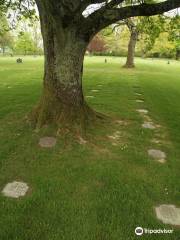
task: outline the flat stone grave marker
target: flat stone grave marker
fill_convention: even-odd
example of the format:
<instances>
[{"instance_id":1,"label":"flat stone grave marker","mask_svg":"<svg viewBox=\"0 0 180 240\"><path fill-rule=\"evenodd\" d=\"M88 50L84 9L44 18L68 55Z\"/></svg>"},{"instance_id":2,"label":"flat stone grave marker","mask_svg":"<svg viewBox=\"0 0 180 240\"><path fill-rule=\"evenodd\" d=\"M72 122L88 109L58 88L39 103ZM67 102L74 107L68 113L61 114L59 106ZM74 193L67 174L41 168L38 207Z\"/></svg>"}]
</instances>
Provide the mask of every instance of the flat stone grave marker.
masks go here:
<instances>
[{"instance_id":1,"label":"flat stone grave marker","mask_svg":"<svg viewBox=\"0 0 180 240\"><path fill-rule=\"evenodd\" d=\"M158 162L161 163L165 163L167 161L164 159L158 159Z\"/></svg>"},{"instance_id":2,"label":"flat stone grave marker","mask_svg":"<svg viewBox=\"0 0 180 240\"><path fill-rule=\"evenodd\" d=\"M140 113L143 115L145 123L146 122L148 122L153 123L152 119L146 114L144 113L145 114ZM157 127L157 126L158 125L154 126Z\"/></svg>"},{"instance_id":3,"label":"flat stone grave marker","mask_svg":"<svg viewBox=\"0 0 180 240\"><path fill-rule=\"evenodd\" d=\"M165 204L161 205L157 207L155 207L156 214L157 218L163 222L165 224L169 224L177 226L180 226L180 208L177 208L177 207L173 205L168 205Z\"/></svg>"},{"instance_id":4,"label":"flat stone grave marker","mask_svg":"<svg viewBox=\"0 0 180 240\"><path fill-rule=\"evenodd\" d=\"M78 139L79 144L81 145L85 145L87 142L85 139L79 136Z\"/></svg>"},{"instance_id":5,"label":"flat stone grave marker","mask_svg":"<svg viewBox=\"0 0 180 240\"><path fill-rule=\"evenodd\" d=\"M116 139L121 137L120 136L121 132L120 131L116 131L112 134L114 135L109 135L108 137L112 139Z\"/></svg>"},{"instance_id":6,"label":"flat stone grave marker","mask_svg":"<svg viewBox=\"0 0 180 240\"><path fill-rule=\"evenodd\" d=\"M113 140L115 140L119 137L112 135L108 135L108 139L109 138Z\"/></svg>"},{"instance_id":7,"label":"flat stone grave marker","mask_svg":"<svg viewBox=\"0 0 180 240\"><path fill-rule=\"evenodd\" d=\"M117 124L121 124L119 125L124 124L124 121L122 120L115 120L116 125Z\"/></svg>"},{"instance_id":8,"label":"flat stone grave marker","mask_svg":"<svg viewBox=\"0 0 180 240\"><path fill-rule=\"evenodd\" d=\"M118 139L120 136L121 132L117 130L117 131L114 132L114 137L115 135Z\"/></svg>"},{"instance_id":9,"label":"flat stone grave marker","mask_svg":"<svg viewBox=\"0 0 180 240\"><path fill-rule=\"evenodd\" d=\"M144 109L137 109L136 111L143 114L147 114L148 112L148 110Z\"/></svg>"},{"instance_id":10,"label":"flat stone grave marker","mask_svg":"<svg viewBox=\"0 0 180 240\"><path fill-rule=\"evenodd\" d=\"M152 143L159 144L161 143L161 141L157 139L153 138L155 139L152 139Z\"/></svg>"},{"instance_id":11,"label":"flat stone grave marker","mask_svg":"<svg viewBox=\"0 0 180 240\"><path fill-rule=\"evenodd\" d=\"M138 100L134 100L139 103L143 103L144 101L145 100L136 99Z\"/></svg>"},{"instance_id":12,"label":"flat stone grave marker","mask_svg":"<svg viewBox=\"0 0 180 240\"><path fill-rule=\"evenodd\" d=\"M52 137L42 137L44 138L40 138L39 143L40 146L44 148L51 148L55 146L57 141L56 138Z\"/></svg>"},{"instance_id":13,"label":"flat stone grave marker","mask_svg":"<svg viewBox=\"0 0 180 240\"><path fill-rule=\"evenodd\" d=\"M156 128L153 124L152 122L146 122L142 124L142 127L146 129L152 129L152 130Z\"/></svg>"},{"instance_id":14,"label":"flat stone grave marker","mask_svg":"<svg viewBox=\"0 0 180 240\"><path fill-rule=\"evenodd\" d=\"M160 150L156 149L151 149L149 150L148 151L148 155L154 159L160 162L160 163L164 163L166 158L166 154Z\"/></svg>"},{"instance_id":15,"label":"flat stone grave marker","mask_svg":"<svg viewBox=\"0 0 180 240\"><path fill-rule=\"evenodd\" d=\"M9 183L7 184L2 191L2 194L7 197L15 198L19 198L20 197L25 196L25 195L27 192L29 188L27 184L23 182L19 182L15 181L11 183Z\"/></svg>"},{"instance_id":16,"label":"flat stone grave marker","mask_svg":"<svg viewBox=\"0 0 180 240\"><path fill-rule=\"evenodd\" d=\"M135 92L135 95L140 96L142 96L142 93L139 93Z\"/></svg>"},{"instance_id":17,"label":"flat stone grave marker","mask_svg":"<svg viewBox=\"0 0 180 240\"><path fill-rule=\"evenodd\" d=\"M94 96L88 95L90 96L86 96L86 98L94 98Z\"/></svg>"},{"instance_id":18,"label":"flat stone grave marker","mask_svg":"<svg viewBox=\"0 0 180 240\"><path fill-rule=\"evenodd\" d=\"M96 89L94 89L90 91L94 92L98 92L100 91Z\"/></svg>"}]
</instances>

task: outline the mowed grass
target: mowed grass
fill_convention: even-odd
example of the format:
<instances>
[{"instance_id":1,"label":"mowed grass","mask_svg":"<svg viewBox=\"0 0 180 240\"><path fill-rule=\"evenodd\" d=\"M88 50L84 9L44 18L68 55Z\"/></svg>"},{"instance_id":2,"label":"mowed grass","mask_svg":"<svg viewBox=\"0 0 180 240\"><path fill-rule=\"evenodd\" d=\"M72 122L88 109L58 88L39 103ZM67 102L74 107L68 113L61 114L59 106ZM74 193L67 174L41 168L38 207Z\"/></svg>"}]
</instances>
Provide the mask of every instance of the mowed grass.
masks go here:
<instances>
[{"instance_id":1,"label":"mowed grass","mask_svg":"<svg viewBox=\"0 0 180 240\"><path fill-rule=\"evenodd\" d=\"M86 145L81 145L67 137L59 136L57 144L53 149L43 149L38 146L39 137L50 135L50 130L43 129L39 132L34 131L25 121L25 116L37 102L41 92L43 69L43 58L24 58L23 64L16 64L15 58L0 58L0 191L7 183L15 180L27 182L31 189L25 197L18 199L10 199L0 194L0 240L136 240L134 229L138 226L151 229L174 229L173 234L149 235L144 235L143 239L180 240L180 229L162 223L156 219L154 207L163 204L173 204L180 207L180 69L180 63L173 61L168 65L166 60L148 60L137 59L137 69L129 70L121 68L125 59L107 57L107 63L104 62L105 57L85 57L84 89L85 95L94 95L96 98L86 98L90 106L99 111L110 116L114 119L122 120L122 124L111 123L90 130L90 139ZM138 108L146 108L154 122L162 126L155 131L140 128L143 120L135 110ZM148 157L147 152L149 148L157 148L166 152L168 161L162 165ZM114 146L109 135L113 135L118 130L120 137ZM161 140L161 144L155 144L150 141L155 137ZM144 103L135 103L138 98L145 99ZM134 91L143 93L142 97L135 96ZM100 92L90 92L97 88Z\"/></svg>"}]
</instances>

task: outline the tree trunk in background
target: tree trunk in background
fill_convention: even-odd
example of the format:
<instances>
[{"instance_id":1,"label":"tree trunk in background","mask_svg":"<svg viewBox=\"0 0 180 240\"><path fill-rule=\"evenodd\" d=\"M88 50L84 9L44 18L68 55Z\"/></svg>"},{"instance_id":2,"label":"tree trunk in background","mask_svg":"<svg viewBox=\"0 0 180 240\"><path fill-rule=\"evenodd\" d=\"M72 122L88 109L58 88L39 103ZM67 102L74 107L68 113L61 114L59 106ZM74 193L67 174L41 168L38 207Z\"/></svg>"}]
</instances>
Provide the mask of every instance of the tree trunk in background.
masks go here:
<instances>
[{"instance_id":1,"label":"tree trunk in background","mask_svg":"<svg viewBox=\"0 0 180 240\"><path fill-rule=\"evenodd\" d=\"M66 30L61 33L61 27L57 21L54 25L52 22L52 18L49 17L47 11L46 12L40 7L40 16L44 45L45 59L43 89L42 96L38 104L33 111L31 115L31 120L36 127L40 127L46 124L52 123L56 124L60 127L69 129L73 128L81 129L82 130L87 123L86 122L96 115L87 105L84 99L82 88L82 74L84 56L88 43L82 38L78 37L73 27Z\"/></svg>"},{"instance_id":2,"label":"tree trunk in background","mask_svg":"<svg viewBox=\"0 0 180 240\"><path fill-rule=\"evenodd\" d=\"M180 58L180 49L176 49L176 60L179 60Z\"/></svg>"},{"instance_id":3,"label":"tree trunk in background","mask_svg":"<svg viewBox=\"0 0 180 240\"><path fill-rule=\"evenodd\" d=\"M3 46L2 48L3 56L5 56L5 47Z\"/></svg>"},{"instance_id":4,"label":"tree trunk in background","mask_svg":"<svg viewBox=\"0 0 180 240\"><path fill-rule=\"evenodd\" d=\"M128 51L126 63L124 66L126 68L134 68L135 66L134 62L135 50L136 45L138 37L138 34L136 30L132 30L134 31L131 31L130 38L128 46Z\"/></svg>"}]
</instances>

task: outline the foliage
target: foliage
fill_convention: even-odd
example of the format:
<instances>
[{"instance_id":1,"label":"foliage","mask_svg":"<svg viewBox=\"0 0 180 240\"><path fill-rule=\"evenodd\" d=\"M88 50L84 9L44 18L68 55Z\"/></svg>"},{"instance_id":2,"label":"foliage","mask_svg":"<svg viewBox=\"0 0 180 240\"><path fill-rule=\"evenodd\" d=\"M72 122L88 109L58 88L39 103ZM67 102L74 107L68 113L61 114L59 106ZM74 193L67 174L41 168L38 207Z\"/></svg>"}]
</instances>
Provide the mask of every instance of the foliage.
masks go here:
<instances>
[{"instance_id":1,"label":"foliage","mask_svg":"<svg viewBox=\"0 0 180 240\"><path fill-rule=\"evenodd\" d=\"M162 31L169 31L169 39L167 40L167 35L164 35L165 37L164 41L171 41L171 47L174 46L174 52L179 50L179 46L178 29L179 29L178 22L178 18L171 21L168 20L170 23L168 30L164 30L164 24L167 25L167 21L164 16L160 16L154 17L135 17L131 18L136 26L139 33L139 41L136 55L147 55L152 49L156 39ZM22 48L24 48L24 51L32 54L33 52L42 53L42 39L40 34L39 29L36 13L34 6L35 2L31 0L28 5L25 0L21 1L12 1L11 3L8 1L3 1L0 5L4 12L7 11L8 6L12 10L7 12L12 26L17 26L17 18L18 20L18 25L22 22L26 22L30 17L29 28L31 24L31 29L27 35L31 35L31 37L26 38L28 42L25 49L25 44L21 47L16 43L15 53L22 52ZM129 36L127 29L120 23L120 27L116 27L115 33L112 33L112 29L114 26L106 28L99 33L98 36L93 39L93 44L88 45L92 47L91 50L97 53L106 54L121 55L125 56L127 53L127 44ZM10 33L5 33L4 40L7 45L13 45L12 36L11 38ZM123 4L130 5L136 4L138 2L140 3L142 1L124 1ZM158 50L161 52L159 55L164 55L165 53L162 48ZM156 1L148 1L149 4ZM176 30L173 30L175 25L177 26ZM158 42L155 48L157 51ZM169 55L169 49L168 52L166 55ZM24 29L23 32L27 32ZM94 50L93 48L99 48Z\"/></svg>"},{"instance_id":2,"label":"foliage","mask_svg":"<svg viewBox=\"0 0 180 240\"><path fill-rule=\"evenodd\" d=\"M172 16L174 17L165 16L165 20L164 29L160 36L156 41L155 45L150 53L152 56L167 57L173 57L177 59L177 61L180 57L180 18L178 15Z\"/></svg>"},{"instance_id":3,"label":"foliage","mask_svg":"<svg viewBox=\"0 0 180 240\"><path fill-rule=\"evenodd\" d=\"M25 54L23 55L32 54L34 52L35 48L35 46L31 36L28 32L21 32L19 35L17 40L15 44L15 51L20 54Z\"/></svg>"},{"instance_id":4,"label":"foliage","mask_svg":"<svg viewBox=\"0 0 180 240\"><path fill-rule=\"evenodd\" d=\"M129 32L125 26L118 27L116 26L115 28L112 26L103 30L102 33L101 33L106 43L107 51L105 51L109 54L113 55L117 55L126 56L127 54L127 45L129 38Z\"/></svg>"},{"instance_id":5,"label":"foliage","mask_svg":"<svg viewBox=\"0 0 180 240\"><path fill-rule=\"evenodd\" d=\"M0 47L2 50L4 55L5 51L6 46L7 47L12 49L13 47L14 40L12 35L9 30L10 30L9 27L7 19L5 15L1 15L0 18Z\"/></svg>"},{"instance_id":6,"label":"foliage","mask_svg":"<svg viewBox=\"0 0 180 240\"><path fill-rule=\"evenodd\" d=\"M147 54L147 56L156 57L160 57L175 58L175 44L167 39L169 38L169 34L166 32L162 32L156 41L152 49Z\"/></svg>"},{"instance_id":7,"label":"foliage","mask_svg":"<svg viewBox=\"0 0 180 240\"><path fill-rule=\"evenodd\" d=\"M165 17L162 15L157 15L159 16L149 17L138 17L137 29L140 34L140 37L141 39L144 43L144 48L141 50L146 53L147 51L151 50L157 38L159 37L160 33L164 31L165 23Z\"/></svg>"},{"instance_id":8,"label":"foliage","mask_svg":"<svg viewBox=\"0 0 180 240\"><path fill-rule=\"evenodd\" d=\"M33 42L30 44L34 46L33 47L31 46L29 51L28 49L28 54L43 54L43 46L41 32L40 27L40 23L38 19L31 19L31 20L24 18L22 18L21 21L18 22L18 24L14 30L14 34L18 37L24 34L28 36L29 36L28 39L29 42ZM20 49L15 48L15 51L20 50Z\"/></svg>"},{"instance_id":9,"label":"foliage","mask_svg":"<svg viewBox=\"0 0 180 240\"><path fill-rule=\"evenodd\" d=\"M5 14L1 14L3 15L0 15L0 35L2 35L9 30L9 27L7 19Z\"/></svg>"},{"instance_id":10,"label":"foliage","mask_svg":"<svg viewBox=\"0 0 180 240\"><path fill-rule=\"evenodd\" d=\"M169 28L168 27L169 36L169 40L175 45L176 57L177 61L180 57L180 16L178 15L174 16L176 17L170 19Z\"/></svg>"},{"instance_id":11,"label":"foliage","mask_svg":"<svg viewBox=\"0 0 180 240\"><path fill-rule=\"evenodd\" d=\"M162 16L159 15L154 17L141 17L133 18L134 22L138 29L139 34L135 56L141 56L146 57L144 56L169 57L171 58L175 57L179 44L179 18L178 16L172 17L168 17L164 15ZM129 30L123 22L109 27L102 30L100 34L104 40L106 44L106 51L103 53L107 55L122 56L127 56L127 47L130 35Z\"/></svg>"},{"instance_id":12,"label":"foliage","mask_svg":"<svg viewBox=\"0 0 180 240\"><path fill-rule=\"evenodd\" d=\"M88 46L87 49L90 53L101 53L106 51L105 41L104 40L100 35L101 34L97 34L92 40Z\"/></svg>"}]
</instances>

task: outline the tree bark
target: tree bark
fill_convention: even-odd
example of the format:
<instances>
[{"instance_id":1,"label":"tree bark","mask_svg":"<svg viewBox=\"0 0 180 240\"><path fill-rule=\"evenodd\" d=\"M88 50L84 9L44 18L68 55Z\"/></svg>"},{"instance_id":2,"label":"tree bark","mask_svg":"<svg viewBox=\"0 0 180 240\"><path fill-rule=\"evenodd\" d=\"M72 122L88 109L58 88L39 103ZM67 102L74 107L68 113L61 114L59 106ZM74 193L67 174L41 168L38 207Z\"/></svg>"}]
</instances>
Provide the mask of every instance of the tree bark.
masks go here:
<instances>
[{"instance_id":1,"label":"tree bark","mask_svg":"<svg viewBox=\"0 0 180 240\"><path fill-rule=\"evenodd\" d=\"M124 66L126 68L134 68L135 66L134 60L135 52L136 43L137 43L138 34L136 30L132 30L134 31L131 31L130 38L128 46L128 51L126 63Z\"/></svg>"},{"instance_id":2,"label":"tree bark","mask_svg":"<svg viewBox=\"0 0 180 240\"><path fill-rule=\"evenodd\" d=\"M83 131L87 122L92 120L96 114L88 107L84 99L82 87L83 62L86 49L88 43L76 33L76 29L72 26L68 27L66 30L62 29L61 22L51 18L46 11L45 12L40 4L39 8L44 46L45 58L44 70L43 91L39 102L31 114L30 119L34 126L39 128L46 124L56 124L58 128L75 129L78 131Z\"/></svg>"},{"instance_id":3,"label":"tree bark","mask_svg":"<svg viewBox=\"0 0 180 240\"><path fill-rule=\"evenodd\" d=\"M180 58L180 49L178 49L180 48L176 49L176 60L179 60Z\"/></svg>"}]
</instances>

